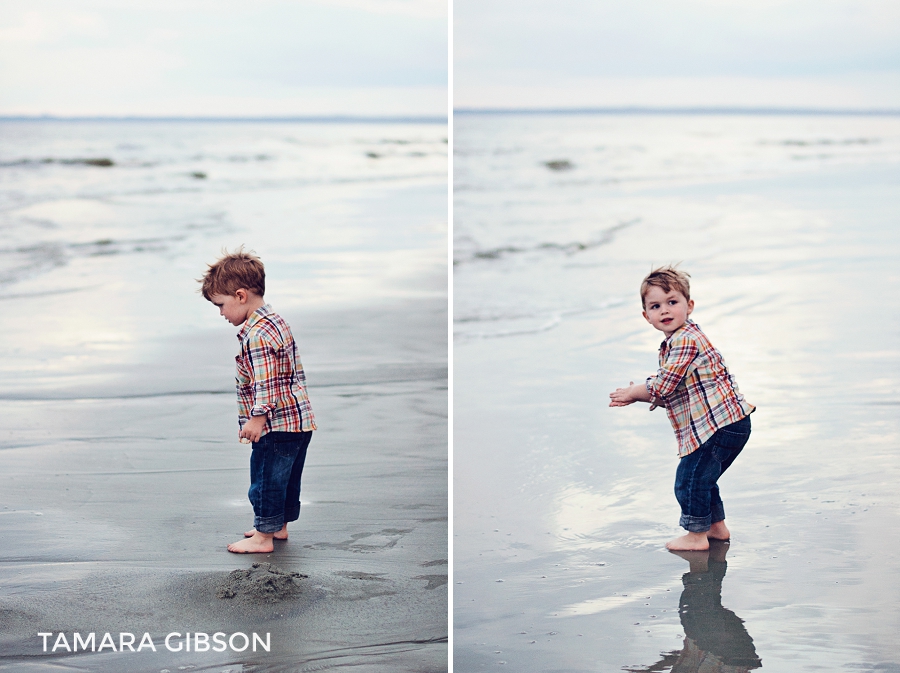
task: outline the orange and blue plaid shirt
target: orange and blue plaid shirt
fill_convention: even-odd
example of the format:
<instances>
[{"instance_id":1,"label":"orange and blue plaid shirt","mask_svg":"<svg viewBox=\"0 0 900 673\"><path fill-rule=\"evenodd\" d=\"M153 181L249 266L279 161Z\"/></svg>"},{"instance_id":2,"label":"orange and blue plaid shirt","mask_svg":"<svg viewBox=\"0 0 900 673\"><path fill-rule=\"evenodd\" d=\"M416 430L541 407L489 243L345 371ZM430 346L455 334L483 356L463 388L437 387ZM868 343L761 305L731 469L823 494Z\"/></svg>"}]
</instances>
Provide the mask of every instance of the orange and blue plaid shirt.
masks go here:
<instances>
[{"instance_id":1,"label":"orange and blue plaid shirt","mask_svg":"<svg viewBox=\"0 0 900 673\"><path fill-rule=\"evenodd\" d=\"M268 416L263 434L273 431L302 432L316 430L315 420L306 391L306 381L304 372L290 328L286 322L266 304L255 311L249 316L237 336L241 344L241 352L236 358L236 382L239 418L239 425L241 429L251 416Z\"/></svg>"},{"instance_id":2,"label":"orange and blue plaid shirt","mask_svg":"<svg viewBox=\"0 0 900 673\"><path fill-rule=\"evenodd\" d=\"M756 408L744 400L734 378L729 372L721 355L695 322L689 320L661 343L659 354L660 368L656 376L647 379L646 386L655 404L664 403L677 438L679 458L685 456L697 449L719 429L743 419Z\"/></svg>"}]
</instances>

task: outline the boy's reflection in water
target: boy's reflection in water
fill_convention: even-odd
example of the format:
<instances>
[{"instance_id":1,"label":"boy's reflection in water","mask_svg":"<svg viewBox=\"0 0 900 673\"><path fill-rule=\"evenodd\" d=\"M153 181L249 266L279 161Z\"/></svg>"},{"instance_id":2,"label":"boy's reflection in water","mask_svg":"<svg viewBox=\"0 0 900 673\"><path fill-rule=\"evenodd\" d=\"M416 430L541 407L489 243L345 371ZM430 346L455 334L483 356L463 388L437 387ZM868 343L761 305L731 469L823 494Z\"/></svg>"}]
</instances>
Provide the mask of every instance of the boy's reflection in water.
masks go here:
<instances>
[{"instance_id":1,"label":"boy's reflection in water","mask_svg":"<svg viewBox=\"0 0 900 673\"><path fill-rule=\"evenodd\" d=\"M710 550L706 552L672 552L689 561L691 570L682 577L684 587L679 604L679 612L685 635L684 648L664 655L659 662L647 668L624 668L623 670L638 673L670 671L674 673L743 673L762 666L753 643L740 618L721 604L722 583L727 567L725 559L729 544L710 540Z\"/></svg>"}]
</instances>

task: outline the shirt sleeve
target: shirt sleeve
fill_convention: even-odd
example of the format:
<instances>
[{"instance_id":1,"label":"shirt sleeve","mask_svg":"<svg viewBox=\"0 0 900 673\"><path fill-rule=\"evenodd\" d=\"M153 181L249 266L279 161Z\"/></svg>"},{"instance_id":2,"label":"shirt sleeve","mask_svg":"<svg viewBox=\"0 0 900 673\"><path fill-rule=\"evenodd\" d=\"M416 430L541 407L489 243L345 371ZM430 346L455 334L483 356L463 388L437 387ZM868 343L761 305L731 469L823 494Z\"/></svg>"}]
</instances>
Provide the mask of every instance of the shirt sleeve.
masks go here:
<instances>
[{"instance_id":1,"label":"shirt sleeve","mask_svg":"<svg viewBox=\"0 0 900 673\"><path fill-rule=\"evenodd\" d=\"M688 373L692 364L699 353L699 349L693 339L681 337L672 341L665 359L655 377L648 378L646 384L648 392L654 397L664 399L672 394Z\"/></svg>"},{"instance_id":2,"label":"shirt sleeve","mask_svg":"<svg viewBox=\"0 0 900 673\"><path fill-rule=\"evenodd\" d=\"M247 352L253 375L253 405L250 411L251 416L266 416L278 406L277 391L277 352L279 344L272 342L262 330L252 332L248 340Z\"/></svg>"}]
</instances>

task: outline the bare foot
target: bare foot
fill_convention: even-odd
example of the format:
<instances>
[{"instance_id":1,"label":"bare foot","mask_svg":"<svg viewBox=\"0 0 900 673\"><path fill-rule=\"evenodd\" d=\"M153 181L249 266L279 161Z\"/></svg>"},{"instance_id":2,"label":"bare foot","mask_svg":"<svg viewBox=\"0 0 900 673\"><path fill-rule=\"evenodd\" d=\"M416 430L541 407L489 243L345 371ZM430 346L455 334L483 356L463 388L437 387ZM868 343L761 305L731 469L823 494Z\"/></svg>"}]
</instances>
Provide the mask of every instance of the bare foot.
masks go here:
<instances>
[{"instance_id":1,"label":"bare foot","mask_svg":"<svg viewBox=\"0 0 900 673\"><path fill-rule=\"evenodd\" d=\"M666 548L672 551L704 551L709 549L709 543L706 532L698 533L688 532L686 535L673 539L666 544Z\"/></svg>"},{"instance_id":2,"label":"bare foot","mask_svg":"<svg viewBox=\"0 0 900 673\"><path fill-rule=\"evenodd\" d=\"M283 528L277 532L273 535L274 539L283 540L287 540L288 538L287 524L284 524ZM245 532L244 535L247 538L253 537L253 535L257 532L254 528L250 530Z\"/></svg>"},{"instance_id":3,"label":"bare foot","mask_svg":"<svg viewBox=\"0 0 900 673\"><path fill-rule=\"evenodd\" d=\"M711 527L707 533L707 537L710 539L725 541L730 540L730 532L723 521L720 521L712 523Z\"/></svg>"},{"instance_id":4,"label":"bare foot","mask_svg":"<svg viewBox=\"0 0 900 673\"><path fill-rule=\"evenodd\" d=\"M231 544L227 546L228 551L235 553L270 553L274 551L273 534L269 534L261 533L257 531L253 536Z\"/></svg>"}]
</instances>

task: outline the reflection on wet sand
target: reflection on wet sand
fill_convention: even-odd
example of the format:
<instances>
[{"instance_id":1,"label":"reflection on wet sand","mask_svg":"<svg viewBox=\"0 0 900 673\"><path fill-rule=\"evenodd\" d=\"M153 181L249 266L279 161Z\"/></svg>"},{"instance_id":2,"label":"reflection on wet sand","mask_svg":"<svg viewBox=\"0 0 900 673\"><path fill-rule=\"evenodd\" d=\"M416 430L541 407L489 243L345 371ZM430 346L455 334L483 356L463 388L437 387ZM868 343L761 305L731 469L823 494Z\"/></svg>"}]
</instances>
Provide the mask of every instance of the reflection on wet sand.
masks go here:
<instances>
[{"instance_id":1,"label":"reflection on wet sand","mask_svg":"<svg viewBox=\"0 0 900 673\"><path fill-rule=\"evenodd\" d=\"M727 568L726 555L729 544L711 541L711 550L702 552L672 552L688 561L691 569L681 577L684 587L679 603L679 613L685 636L683 649L663 654L661 660L648 667L622 669L633 673L670 671L674 673L744 673L762 666L761 659L757 656L753 641L740 618L731 611L723 607L721 601L722 584Z\"/></svg>"}]
</instances>

